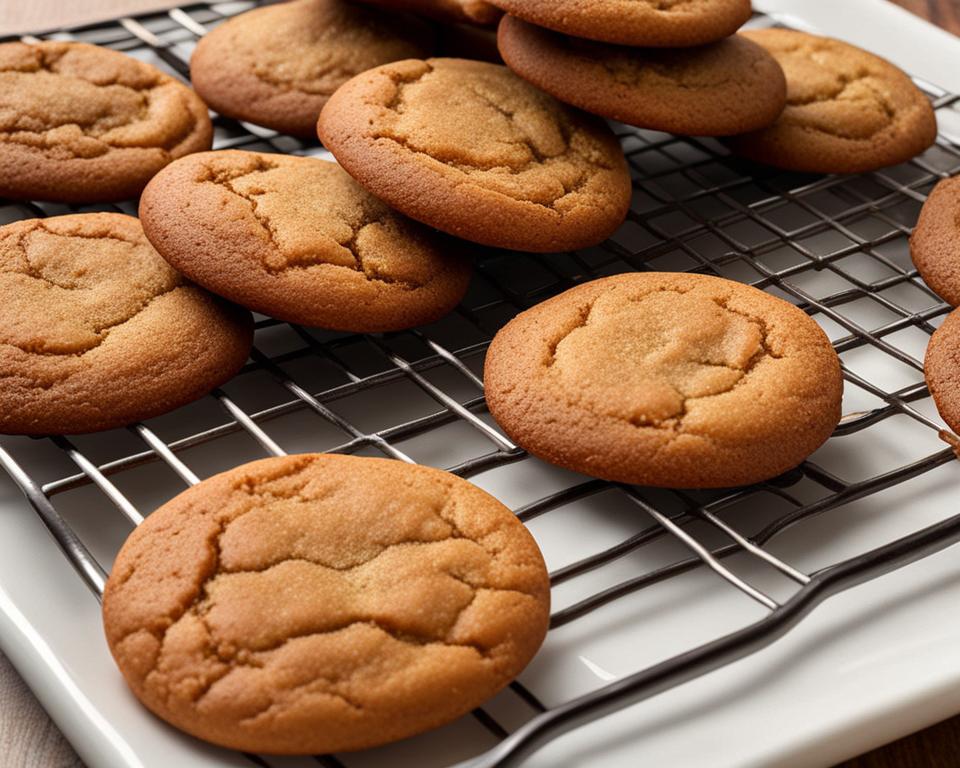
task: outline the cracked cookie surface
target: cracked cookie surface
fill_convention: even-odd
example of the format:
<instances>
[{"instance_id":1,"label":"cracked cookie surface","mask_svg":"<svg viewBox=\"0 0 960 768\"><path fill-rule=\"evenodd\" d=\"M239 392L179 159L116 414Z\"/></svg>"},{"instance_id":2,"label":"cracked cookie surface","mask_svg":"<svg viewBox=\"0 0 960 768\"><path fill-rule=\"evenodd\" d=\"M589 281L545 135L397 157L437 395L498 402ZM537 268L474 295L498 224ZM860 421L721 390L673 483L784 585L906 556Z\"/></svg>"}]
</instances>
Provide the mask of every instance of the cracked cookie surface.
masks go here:
<instances>
[{"instance_id":1,"label":"cracked cookie surface","mask_svg":"<svg viewBox=\"0 0 960 768\"><path fill-rule=\"evenodd\" d=\"M494 25L503 13L485 0L357 0L360 2L386 9L416 13L449 23L468 23L482 25Z\"/></svg>"},{"instance_id":2,"label":"cracked cookie surface","mask_svg":"<svg viewBox=\"0 0 960 768\"><path fill-rule=\"evenodd\" d=\"M623 221L629 206L631 186L625 160L614 134L600 121L566 107L499 65L460 59L398 61L361 74L340 88L321 113L318 130L321 140L359 183L405 214L441 230L475 242L512 249L545 252L585 247L602 241Z\"/></svg>"},{"instance_id":3,"label":"cracked cookie surface","mask_svg":"<svg viewBox=\"0 0 960 768\"><path fill-rule=\"evenodd\" d=\"M770 127L731 138L728 145L735 153L752 160L784 169L815 173L849 173L864 172L903 162L920 153L934 142L937 130L936 119L929 100L900 69L881 58L842 41L789 30L765 29L741 33L766 48L780 63L787 80L787 104L780 118Z\"/></svg>"},{"instance_id":4,"label":"cracked cookie surface","mask_svg":"<svg viewBox=\"0 0 960 768\"><path fill-rule=\"evenodd\" d=\"M950 428L956 433L960 433L960 310L953 310L933 334L927 348L924 361L924 372L926 381L939 413Z\"/></svg>"},{"instance_id":5,"label":"cracked cookie surface","mask_svg":"<svg viewBox=\"0 0 960 768\"><path fill-rule=\"evenodd\" d=\"M368 748L436 727L472 710L521 672L543 641L549 617L549 583L543 560L533 538L506 507L467 481L439 470L389 460L333 455L303 455L257 461L205 480L158 509L128 538L114 565L103 598L104 627L111 650L132 691L157 715L194 735L225 746L257 752L309 754Z\"/></svg>"},{"instance_id":6,"label":"cracked cookie surface","mask_svg":"<svg viewBox=\"0 0 960 768\"><path fill-rule=\"evenodd\" d=\"M751 17L751 0L489 0L495 5L512 15L534 24L577 37L630 46L669 47L689 47L716 41L731 35Z\"/></svg>"},{"instance_id":7,"label":"cracked cookie surface","mask_svg":"<svg viewBox=\"0 0 960 768\"><path fill-rule=\"evenodd\" d=\"M813 320L791 304L749 286L710 276L676 273L635 273L600 279L575 287L517 316L497 334L487 354L484 377L488 407L499 424L518 444L547 461L586 474L616 481L666 487L722 487L748 484L773 477L797 465L827 439L839 420L842 386L839 361L825 334Z\"/></svg>"},{"instance_id":8,"label":"cracked cookie surface","mask_svg":"<svg viewBox=\"0 0 960 768\"><path fill-rule=\"evenodd\" d=\"M775 121L785 105L786 87L783 72L773 57L757 44L738 34L718 42L693 48L673 49L631 48L572 38L506 15L499 25L498 43L507 65L523 78L565 102L592 113L640 127L689 135L728 135L764 128Z\"/></svg>"},{"instance_id":9,"label":"cracked cookie surface","mask_svg":"<svg viewBox=\"0 0 960 768\"><path fill-rule=\"evenodd\" d=\"M91 213L21 221L0 228L0 433L37 435L88 432L116 427L155 416L198 398L233 375L247 359L253 335L250 313L226 304L184 280L148 243L136 218L114 213Z\"/></svg>"},{"instance_id":10,"label":"cracked cookie surface","mask_svg":"<svg viewBox=\"0 0 960 768\"><path fill-rule=\"evenodd\" d=\"M910 253L913 261L926 284L953 307L960 305L960 212L960 178L954 177L939 182L929 195L922 208L915 228L910 240Z\"/></svg>"},{"instance_id":11,"label":"cracked cookie surface","mask_svg":"<svg viewBox=\"0 0 960 768\"><path fill-rule=\"evenodd\" d=\"M225 22L200 40L191 59L191 79L198 93L219 113L306 138L315 138L317 119L324 104L339 86L358 73L387 62L429 54L433 46L434 32L423 22L411 16L386 15L342 0L296 0L247 11Z\"/></svg>"},{"instance_id":12,"label":"cracked cookie surface","mask_svg":"<svg viewBox=\"0 0 960 768\"><path fill-rule=\"evenodd\" d=\"M453 309L466 291L472 269L461 244L404 217L364 190L339 165L319 159L229 150L195 154L171 165L153 179L141 197L140 215L146 235L164 258L195 282L239 304L286 321L344 331L362 332L400 330L435 321Z\"/></svg>"},{"instance_id":13,"label":"cracked cookie surface","mask_svg":"<svg viewBox=\"0 0 960 768\"><path fill-rule=\"evenodd\" d=\"M0 45L0 197L76 202L112 201L136 196L154 174L172 160L192 152L211 148L212 128L205 104L191 89L152 66L116 51L82 43L46 41L34 44L8 43Z\"/></svg>"}]
</instances>

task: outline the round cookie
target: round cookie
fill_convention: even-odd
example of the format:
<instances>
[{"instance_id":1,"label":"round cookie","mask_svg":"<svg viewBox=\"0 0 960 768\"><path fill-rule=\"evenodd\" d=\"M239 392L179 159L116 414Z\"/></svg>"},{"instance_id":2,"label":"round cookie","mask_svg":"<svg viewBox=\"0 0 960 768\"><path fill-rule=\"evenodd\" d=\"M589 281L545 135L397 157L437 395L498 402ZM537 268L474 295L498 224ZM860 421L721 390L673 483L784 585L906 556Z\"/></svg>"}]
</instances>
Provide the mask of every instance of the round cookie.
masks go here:
<instances>
[{"instance_id":1,"label":"round cookie","mask_svg":"<svg viewBox=\"0 0 960 768\"><path fill-rule=\"evenodd\" d=\"M796 466L830 436L841 415L842 378L837 355L817 323L795 306L757 289L717 277L681 273L632 273L601 279L575 287L518 315L496 335L487 353L485 368L486 397L491 414L512 439L531 453L551 463L608 480L662 487L689 488L729 487L763 481Z\"/></svg>"},{"instance_id":2,"label":"round cookie","mask_svg":"<svg viewBox=\"0 0 960 768\"><path fill-rule=\"evenodd\" d=\"M140 200L140 216L146 235L160 254L177 269L205 288L256 311L290 322L354 332L399 330L429 323L448 313L462 299L470 278L471 264L461 256L464 246L400 215L364 190L339 165L319 159L239 151L220 151L192 155L168 166L151 181Z\"/></svg>"},{"instance_id":3,"label":"round cookie","mask_svg":"<svg viewBox=\"0 0 960 768\"><path fill-rule=\"evenodd\" d=\"M484 0L357 0L363 3L390 10L406 11L424 15L442 21L452 23L468 23L482 25L494 25L502 15L502 11Z\"/></svg>"},{"instance_id":4,"label":"round cookie","mask_svg":"<svg viewBox=\"0 0 960 768\"><path fill-rule=\"evenodd\" d=\"M903 72L888 62L859 48L837 40L789 30L765 29L741 33L766 48L782 66L787 80L787 104L780 118L770 127L729 139L728 144L733 152L754 161L789 170L816 173L851 173L864 172L906 161L931 145L936 138L937 128L934 112L928 99Z\"/></svg>"},{"instance_id":5,"label":"round cookie","mask_svg":"<svg viewBox=\"0 0 960 768\"><path fill-rule=\"evenodd\" d=\"M652 47L681 47L694 46L716 41L735 33L752 15L750 0L489 0L495 5L512 15L534 24L577 37L624 45Z\"/></svg>"},{"instance_id":6,"label":"round cookie","mask_svg":"<svg viewBox=\"0 0 960 768\"><path fill-rule=\"evenodd\" d=\"M191 77L194 87L213 109L226 116L247 121L300 137L314 138L317 116L332 93L355 74L387 62L426 55L433 49L434 33L426 23L409 16L388 15L341 0L297 0L247 11L222 24L200 40L191 59Z\"/></svg>"},{"instance_id":7,"label":"round cookie","mask_svg":"<svg viewBox=\"0 0 960 768\"><path fill-rule=\"evenodd\" d=\"M932 336L928 345L924 362L924 372L926 381L939 413L953 432L960 432L960 310L953 310Z\"/></svg>"},{"instance_id":8,"label":"round cookie","mask_svg":"<svg viewBox=\"0 0 960 768\"><path fill-rule=\"evenodd\" d=\"M929 195L922 208L915 228L910 240L911 257L921 276L928 286L952 306L960 306L960 176L940 181Z\"/></svg>"},{"instance_id":9,"label":"round cookie","mask_svg":"<svg viewBox=\"0 0 960 768\"><path fill-rule=\"evenodd\" d=\"M763 128L773 123L782 112L787 95L783 72L772 56L757 44L738 34L705 46L678 49L630 48L575 38L524 22L516 17L506 15L499 25L498 44L507 65L523 78L565 102L595 114L640 127L683 134L707 136L729 135Z\"/></svg>"},{"instance_id":10,"label":"round cookie","mask_svg":"<svg viewBox=\"0 0 960 768\"><path fill-rule=\"evenodd\" d=\"M185 281L150 247L136 218L114 213L91 213L21 221L0 227L0 425L0 433L36 435L80 433L113 428L156 416L200 397L232 376L246 361L251 348L253 325L249 312L227 304Z\"/></svg>"},{"instance_id":11,"label":"round cookie","mask_svg":"<svg viewBox=\"0 0 960 768\"><path fill-rule=\"evenodd\" d=\"M135 197L154 174L172 160L192 152L210 149L213 129L205 105L190 88L152 66L116 51L82 43L44 41L32 45L19 42L0 44L0 197L71 202L100 202Z\"/></svg>"},{"instance_id":12,"label":"round cookie","mask_svg":"<svg viewBox=\"0 0 960 768\"><path fill-rule=\"evenodd\" d=\"M317 134L347 171L371 192L409 216L451 234L491 246L541 252L568 250L593 245L607 238L625 218L630 203L631 182L622 150L609 128L596 119L566 107L497 64L456 59L398 61L361 74L340 88L321 113Z\"/></svg>"},{"instance_id":13,"label":"round cookie","mask_svg":"<svg viewBox=\"0 0 960 768\"><path fill-rule=\"evenodd\" d=\"M511 511L472 484L444 471L383 459L314 454L259 460L203 481L155 511L130 536L117 557L103 596L104 627L113 656L137 697L159 717L200 738L234 749L269 753L308 754L358 750L400 739L438 726L465 714L501 689L524 668L542 643L549 620L549 580L537 544Z\"/></svg>"}]
</instances>

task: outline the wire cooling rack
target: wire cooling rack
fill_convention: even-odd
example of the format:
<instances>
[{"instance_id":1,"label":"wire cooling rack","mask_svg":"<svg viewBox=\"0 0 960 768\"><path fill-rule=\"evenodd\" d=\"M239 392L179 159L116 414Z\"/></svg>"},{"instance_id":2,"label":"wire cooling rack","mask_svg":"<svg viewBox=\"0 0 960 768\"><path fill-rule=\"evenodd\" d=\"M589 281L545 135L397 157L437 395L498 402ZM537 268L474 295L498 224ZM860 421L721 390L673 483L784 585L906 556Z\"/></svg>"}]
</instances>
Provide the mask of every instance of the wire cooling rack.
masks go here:
<instances>
[{"instance_id":1,"label":"wire cooling rack","mask_svg":"<svg viewBox=\"0 0 960 768\"><path fill-rule=\"evenodd\" d=\"M960 125L960 97L918 82L933 102L942 130L935 147L904 165L861 176L804 176L779 172L731 159L720 143L615 126L635 177L632 209L624 226L605 244L582 252L540 256L489 250L477 262L477 276L461 308L438 324L402 333L360 336L325 332L259 318L252 360L235 379L202 400L165 417L95 436L0 439L0 462L27 498L86 584L98 597L123 535L107 533L76 508L126 519L125 531L186 486L247 459L309 450L368 454L437 465L478 481L506 467L536 490L535 497L515 506L518 517L530 526L586 503L624 511L640 524L628 535L569 557L550 572L555 593L584 576L666 542L680 545L656 565L555 602L550 633L573 622L589 622L603 607L704 566L759 607L758 619L561 702L518 680L490 706L471 713L487 735L466 761L477 768L512 764L563 732L704 674L775 641L825 598L960 541L960 514L807 574L774 555L776 538L801 523L870 497L876 498L955 459L956 438L942 430L922 378L922 356L929 336L949 310L921 281L909 260L907 239L925 196L939 179L960 173L960 145L948 132ZM843 419L828 444L795 470L758 486L715 492L675 492L612 484L545 468L500 433L485 410L481 376L483 356L493 334L517 312L584 280L630 270L690 270L741 280L792 301L822 323L842 359L846 384ZM188 6L168 12L46 35L46 39L81 40L121 50L188 79L188 59L197 39L225 18L253 7L246 2ZM217 116L214 147L326 156L321 147ZM910 460L849 462L851 453L871 444L876 430L894 424L913 451ZM93 207L10 201L0 205L0 222L79 211L114 210L136 214L135 202ZM781 575L788 588L766 589L733 562L745 557ZM323 766L351 765L351 756L315 756ZM246 755L254 764L271 765L270 758ZM773 25L773 19L757 15L753 25Z\"/></svg>"}]
</instances>

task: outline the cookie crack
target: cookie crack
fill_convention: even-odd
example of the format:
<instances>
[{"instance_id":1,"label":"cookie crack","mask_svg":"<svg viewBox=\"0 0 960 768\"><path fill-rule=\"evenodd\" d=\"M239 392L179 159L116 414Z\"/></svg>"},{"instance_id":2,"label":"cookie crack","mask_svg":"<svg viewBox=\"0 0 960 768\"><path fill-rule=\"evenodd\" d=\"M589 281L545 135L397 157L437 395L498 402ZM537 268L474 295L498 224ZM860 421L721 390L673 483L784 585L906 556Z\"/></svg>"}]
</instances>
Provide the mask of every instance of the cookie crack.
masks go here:
<instances>
[{"instance_id":1,"label":"cookie crack","mask_svg":"<svg viewBox=\"0 0 960 768\"><path fill-rule=\"evenodd\" d=\"M351 230L351 236L344 242L335 241L339 245L349 251L355 262L354 266L335 263L318 257L309 263L286 264L276 267L262 260L263 267L269 274L276 275L292 270L303 269L321 265L353 271L363 275L367 281L381 283L411 291L422 289L427 284L393 278L380 272L364 261L357 244L357 240L362 230L369 226L386 223L384 218L371 215L364 205L364 219L358 224L347 223ZM242 191L234 186L236 182L254 175L277 169L277 165L258 157L255 168L235 174L229 171L218 171L209 166L205 167L206 175L199 177L197 182L214 184L248 203L252 214L261 226L271 245L278 253L282 253L278 232L268 216L261 211L258 198L271 193L267 191L256 193Z\"/></svg>"}]
</instances>

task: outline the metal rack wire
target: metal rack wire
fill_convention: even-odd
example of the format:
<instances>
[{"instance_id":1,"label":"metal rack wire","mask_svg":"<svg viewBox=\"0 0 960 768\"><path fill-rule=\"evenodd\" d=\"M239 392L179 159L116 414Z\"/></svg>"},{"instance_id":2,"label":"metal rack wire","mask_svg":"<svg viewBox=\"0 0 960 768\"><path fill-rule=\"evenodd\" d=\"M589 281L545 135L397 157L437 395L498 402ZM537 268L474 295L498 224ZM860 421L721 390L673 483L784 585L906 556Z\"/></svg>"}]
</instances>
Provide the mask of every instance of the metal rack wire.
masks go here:
<instances>
[{"instance_id":1,"label":"metal rack wire","mask_svg":"<svg viewBox=\"0 0 960 768\"><path fill-rule=\"evenodd\" d=\"M117 484L125 474L154 463L165 466L183 487L200 482L187 457L193 449L245 435L262 455L284 455L276 423L290 413L311 413L326 430L314 449L349 453L366 452L414 462L404 443L454 424L466 428L484 447L444 467L467 478L510 463L534 461L486 420L479 366L493 332L517 312L581 281L626 270L689 269L743 280L791 300L827 326L843 360L846 383L875 405L846 413L833 439L857 434L891 418L904 417L949 441L940 424L914 405L927 397L920 359L897 341L901 331L929 335L948 309L921 281L902 249L921 203L936 180L960 173L960 144L942 135L932 150L902 166L859 177L815 177L781 173L732 160L718 142L646 132L620 126L618 131L635 178L634 202L627 223L608 243L581 253L534 256L490 251L478 261L478 276L468 298L452 317L433 326L397 334L360 336L326 333L261 318L252 359L237 380L268 381L284 395L272 404L251 408L224 386L202 402L210 425L170 439L152 422L127 428L134 447L107 461L90 455L80 439L57 436L47 439L76 469L44 480L18 454L18 442L0 440L0 462L28 499L86 584L99 597L108 572L84 539L58 510L57 496L90 486L135 527L145 516ZM775 641L825 598L960 541L960 514L873 550L807 574L776 557L766 545L800 522L895 487L956 459L947 445L910 462L851 482L812 459L785 475L758 486L713 493L661 492L583 479L515 510L525 523L584 499L613 491L650 516L654 523L614 545L552 571L555 588L668 537L680 542L691 554L586 595L552 614L551 629L584 619L603 606L704 565L764 609L763 619L557 706L546 706L534 692L517 682L511 689L532 711L527 723L509 730L485 709L472 714L499 744L468 763L475 768L513 764L560 733L685 682ZM202 5L45 36L94 42L141 56L186 78L191 45L213 25L254 3ZM401 382L419 390L433 405L417 416L368 428L343 415L338 403ZM323 151L287 136L217 117L215 146L313 155ZM739 575L724 562L733 554L748 555L781 573L793 585L789 597L778 600ZM721 518L722 512L759 495L776 497L788 509L759 530L746 532ZM894 387L857 372L844 356L870 348L913 375L910 382ZM921 82L944 125L960 124L960 97ZM3 221L90 208L27 203L0 206ZM324 368L331 380L319 387L288 371L295 365ZM860 318L863 300L885 315L877 328ZM792 492L801 480L819 489L811 502ZM825 274L844 286L820 295L817 279ZM725 543L711 546L695 530L711 528ZM269 349L269 336L281 329L286 343L280 351ZM337 757L320 756L321 765L343 765ZM114 208L132 214L132 203Z\"/></svg>"}]
</instances>

